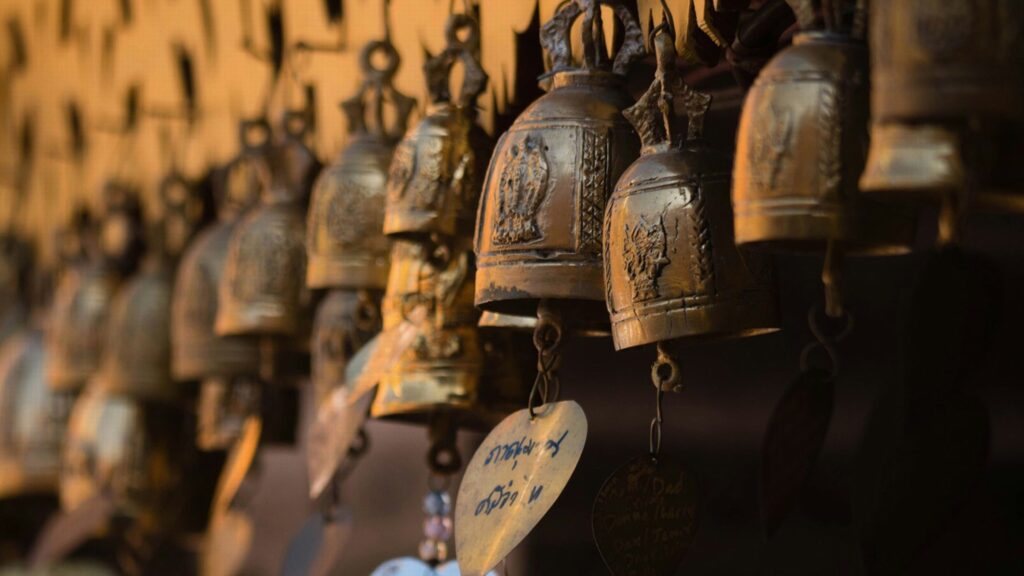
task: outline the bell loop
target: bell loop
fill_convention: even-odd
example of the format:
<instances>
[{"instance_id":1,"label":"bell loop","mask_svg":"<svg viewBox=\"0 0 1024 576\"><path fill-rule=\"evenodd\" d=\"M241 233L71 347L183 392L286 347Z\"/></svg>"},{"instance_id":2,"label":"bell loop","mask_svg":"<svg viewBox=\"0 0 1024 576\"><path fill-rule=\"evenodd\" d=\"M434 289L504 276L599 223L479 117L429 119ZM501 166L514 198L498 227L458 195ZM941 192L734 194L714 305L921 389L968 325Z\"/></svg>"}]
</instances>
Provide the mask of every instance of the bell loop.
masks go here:
<instances>
[{"instance_id":1,"label":"bell loop","mask_svg":"<svg viewBox=\"0 0 1024 576\"><path fill-rule=\"evenodd\" d=\"M610 0L568 0L559 6L554 16L542 26L540 36L541 45L552 61L550 74L577 69L573 62L570 36L573 23L582 15L585 19L582 28L584 61L583 70L609 70L616 75L625 75L630 64L645 55L642 31L634 16L624 4ZM623 41L610 65L605 47L600 5L610 6L623 28Z\"/></svg>"},{"instance_id":2,"label":"bell loop","mask_svg":"<svg viewBox=\"0 0 1024 576\"><path fill-rule=\"evenodd\" d=\"M488 77L479 60L479 23L470 14L453 14L448 19L445 32L447 44L442 52L428 59L424 66L428 90L433 104L451 103L462 109L472 112L475 102L487 87ZM463 64L463 82L457 99L453 100L449 86L451 73L457 61ZM460 38L460 32L466 30L466 38Z\"/></svg>"},{"instance_id":3,"label":"bell loop","mask_svg":"<svg viewBox=\"0 0 1024 576\"><path fill-rule=\"evenodd\" d=\"M433 476L439 476L448 479L462 468L462 458L457 446L457 428L455 420L451 414L441 413L432 414L429 424L430 445L427 457L428 464Z\"/></svg>"},{"instance_id":4,"label":"bell loop","mask_svg":"<svg viewBox=\"0 0 1024 576\"><path fill-rule=\"evenodd\" d=\"M380 137L389 143L397 142L406 131L409 117L416 104L415 99L400 92L393 86L393 79L401 63L401 58L394 46L387 40L377 40L366 43L359 56L360 67L364 75L364 80L355 95L340 104L346 116L349 134L370 134ZM393 106L395 112L393 125L389 128L385 120L385 105ZM381 65L376 64L377 57L384 59ZM368 119L367 108L373 112Z\"/></svg>"},{"instance_id":5,"label":"bell loop","mask_svg":"<svg viewBox=\"0 0 1024 576\"><path fill-rule=\"evenodd\" d=\"M677 362L668 352L663 342L657 343L657 358L651 369L651 376L654 387L664 392L678 392L682 390L681 377L681 372Z\"/></svg>"}]
</instances>

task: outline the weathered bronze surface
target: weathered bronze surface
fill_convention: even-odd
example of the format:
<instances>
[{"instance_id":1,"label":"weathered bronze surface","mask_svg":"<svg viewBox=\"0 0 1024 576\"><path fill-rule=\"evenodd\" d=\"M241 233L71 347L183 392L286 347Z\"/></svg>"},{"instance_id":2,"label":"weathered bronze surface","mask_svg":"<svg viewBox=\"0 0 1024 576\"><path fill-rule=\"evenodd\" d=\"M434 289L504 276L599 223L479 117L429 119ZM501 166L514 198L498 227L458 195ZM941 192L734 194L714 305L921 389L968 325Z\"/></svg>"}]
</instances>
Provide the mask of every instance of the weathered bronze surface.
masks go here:
<instances>
[{"instance_id":1,"label":"weathered bronze surface","mask_svg":"<svg viewBox=\"0 0 1024 576\"><path fill-rule=\"evenodd\" d=\"M47 377L50 385L59 390L78 391L99 368L102 356L111 306L124 275L131 271L138 256L138 239L141 234L141 209L134 191L122 185L110 182L104 190L104 213L100 220L100 230L84 227L76 233L84 254L81 260L70 264L61 276L52 302L51 323L47 331L47 341L50 352L47 364Z\"/></svg>"},{"instance_id":2,"label":"weathered bronze surface","mask_svg":"<svg viewBox=\"0 0 1024 576\"><path fill-rule=\"evenodd\" d=\"M741 253L734 245L729 194L729 157L711 150L701 139L704 114L710 105L710 97L690 90L677 75L672 34L661 32L654 38L659 67L654 83L637 104L624 112L640 134L643 145L642 156L623 173L609 202L605 223L604 267L607 304L615 347L620 349L677 338L748 335L775 330L779 321L771 262L763 255ZM684 144L672 127L672 101L682 101L689 112L689 136Z\"/></svg>"},{"instance_id":3,"label":"weathered bronze surface","mask_svg":"<svg viewBox=\"0 0 1024 576\"><path fill-rule=\"evenodd\" d=\"M332 290L320 303L314 320L311 349L312 357L312 380L318 405L327 401L333 390L345 383L345 373L349 360L381 329L380 294L364 291Z\"/></svg>"},{"instance_id":4,"label":"weathered bronze surface","mask_svg":"<svg viewBox=\"0 0 1024 576\"><path fill-rule=\"evenodd\" d=\"M305 286L306 260L304 202L315 174L316 160L303 141L306 127L304 116L290 115L282 123L282 129L266 155L261 204L241 220L231 237L224 272L219 285L219 303L215 331L221 335L299 336L308 328L303 319L308 317L308 293Z\"/></svg>"},{"instance_id":5,"label":"weathered bronze surface","mask_svg":"<svg viewBox=\"0 0 1024 576\"><path fill-rule=\"evenodd\" d=\"M202 379L200 385L197 409L196 444L199 449L208 451L228 449L240 436L246 420L253 415L259 413L261 397L259 383L254 379L239 377L230 379L214 377Z\"/></svg>"},{"instance_id":6,"label":"weathered bronze surface","mask_svg":"<svg viewBox=\"0 0 1024 576\"><path fill-rule=\"evenodd\" d=\"M307 285L312 288L343 288L381 290L386 286L389 259L389 244L383 233L387 179L395 142L405 133L408 118L416 101L397 91L391 83L400 63L400 57L388 41L374 41L364 46L360 59L365 78L356 95L342 103L348 122L350 140L333 164L324 169L314 186L308 218L308 254ZM384 108L387 103L394 107L396 118L392 127L385 125ZM373 58L378 55L385 57L386 65L379 67L373 65ZM367 99L371 99L374 116L367 116Z\"/></svg>"},{"instance_id":7,"label":"weathered bronze surface","mask_svg":"<svg viewBox=\"0 0 1024 576\"><path fill-rule=\"evenodd\" d=\"M401 417L425 422L432 410L447 409L464 412L466 416L484 416L485 407L481 403L481 376L484 364L482 342L477 325L479 313L472 304L473 277L472 259L467 246L438 261L427 245L400 240L393 244L391 273L382 306L384 327L386 331L402 324L417 306L426 306L427 314L422 321L415 323L417 333L412 344L381 378L372 410L373 417Z\"/></svg>"},{"instance_id":8,"label":"weathered bronze surface","mask_svg":"<svg viewBox=\"0 0 1024 576\"><path fill-rule=\"evenodd\" d=\"M465 576L481 576L494 567L522 541L548 511L566 486L582 454L587 434L587 420L582 408L573 401L547 403L534 419L528 409L523 409L509 416L488 434L468 465L456 501L455 524L456 548L460 565Z\"/></svg>"},{"instance_id":9,"label":"weathered bronze surface","mask_svg":"<svg viewBox=\"0 0 1024 576\"><path fill-rule=\"evenodd\" d=\"M562 4L554 18L543 26L540 40L552 61L550 90L519 116L511 128L500 138L487 174L478 217L475 246L478 262L475 304L487 310L533 314L540 298L577 301L587 308L582 318L601 318L604 295L602 272L602 227L606 201L621 173L639 155L639 140L621 112L632 103L623 88L623 77L630 63L643 54L640 28L625 6L614 4L615 12L624 27L623 44L612 62L605 53L599 3L595 0L576 0ZM581 68L573 67L570 43L571 25L581 15L585 61Z\"/></svg>"},{"instance_id":10,"label":"weathered bronze surface","mask_svg":"<svg viewBox=\"0 0 1024 576\"><path fill-rule=\"evenodd\" d=\"M476 122L476 99L486 88L488 77L479 62L479 25L472 17L462 14L450 16L446 26L446 46L443 52L428 60L424 67L431 100L426 116L407 133L397 148L391 163L388 181L384 231L388 235L412 238L429 238L432 234L447 237L470 235L474 227L482 177L488 163L493 146L490 138ZM462 65L463 83L458 95L453 98L449 86L451 72L457 63Z\"/></svg>"},{"instance_id":11,"label":"weathered bronze surface","mask_svg":"<svg viewBox=\"0 0 1024 576\"><path fill-rule=\"evenodd\" d=\"M913 240L913 220L868 201L858 193L858 179L864 167L868 140L868 87L866 46L848 35L831 32L815 31L799 33L792 46L779 53L761 72L747 96L740 121L732 194L737 244L764 246L777 249L821 249L830 241L841 243L848 251L886 253L906 250Z\"/></svg>"},{"instance_id":12,"label":"weathered bronze surface","mask_svg":"<svg viewBox=\"0 0 1024 576\"><path fill-rule=\"evenodd\" d=\"M697 528L698 487L694 476L679 463L667 457L660 457L655 461L649 454L635 458L619 468L605 481L595 500L592 518L594 537L603 560L611 573L617 576L659 576L675 573L694 539Z\"/></svg>"},{"instance_id":13,"label":"weathered bronze surface","mask_svg":"<svg viewBox=\"0 0 1024 576\"><path fill-rule=\"evenodd\" d=\"M45 379L44 364L47 356L41 332L34 330L24 330L5 341L0 351L0 499L17 495L57 491L60 462L60 451L70 406L70 396L50 389Z\"/></svg>"},{"instance_id":14,"label":"weathered bronze surface","mask_svg":"<svg viewBox=\"0 0 1024 576\"><path fill-rule=\"evenodd\" d=\"M240 215L254 203L257 193L256 168L253 160L240 157L224 168L218 192L220 208L217 221L197 236L187 249L178 267L173 296L171 320L172 340L172 373L176 380L201 380L208 377L225 377L256 374L259 362L258 347L254 340L243 337L216 335L214 328L218 307L218 288L224 269L230 239Z\"/></svg>"},{"instance_id":15,"label":"weathered bronze surface","mask_svg":"<svg viewBox=\"0 0 1024 576\"><path fill-rule=\"evenodd\" d=\"M881 199L953 204L958 211L969 202L976 208L1024 212L1024 202L1019 193L1024 181L1024 172L1014 164L1021 151L1024 89L1024 5L1013 0L968 1L961 0L913 2L902 0L872 6L870 24L872 92L872 143L861 187Z\"/></svg>"}]
</instances>

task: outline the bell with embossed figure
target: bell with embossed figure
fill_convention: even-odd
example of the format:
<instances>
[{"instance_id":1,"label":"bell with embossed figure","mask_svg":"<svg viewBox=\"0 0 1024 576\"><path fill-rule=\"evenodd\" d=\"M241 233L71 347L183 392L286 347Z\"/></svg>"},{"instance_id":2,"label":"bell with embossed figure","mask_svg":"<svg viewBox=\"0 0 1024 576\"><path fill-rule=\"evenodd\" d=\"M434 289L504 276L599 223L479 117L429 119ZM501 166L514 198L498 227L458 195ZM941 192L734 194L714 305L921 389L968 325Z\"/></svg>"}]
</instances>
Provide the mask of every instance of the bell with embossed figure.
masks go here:
<instances>
[{"instance_id":1,"label":"bell with embossed figure","mask_svg":"<svg viewBox=\"0 0 1024 576\"><path fill-rule=\"evenodd\" d=\"M104 210L99 222L99 230L93 230L92 225L83 220L78 230L68 232L81 247L81 256L68 261L55 292L47 338L48 347L47 378L51 386L58 390L77 392L100 367L112 302L126 274L132 271L139 255L141 231L141 208L134 190L118 183L109 183L104 190Z\"/></svg>"},{"instance_id":2,"label":"bell with embossed figure","mask_svg":"<svg viewBox=\"0 0 1024 576\"><path fill-rule=\"evenodd\" d=\"M396 149L389 170L384 228L386 235L411 239L448 238L472 234L482 178L493 147L491 139L476 122L476 100L486 87L488 78L478 60L480 35L478 22L462 13L449 17L445 32L447 42L444 51L428 60L424 67L431 102L424 118L408 131ZM463 83L456 98L450 94L449 78L456 63L462 63Z\"/></svg>"},{"instance_id":3,"label":"bell with embossed figure","mask_svg":"<svg viewBox=\"0 0 1024 576\"><path fill-rule=\"evenodd\" d=\"M658 34L654 40L659 65L655 83L625 115L637 129L643 144L641 157L623 173L609 202L605 223L604 265L606 274L607 300L616 350L680 338L750 335L778 329L778 311L771 264L766 255L742 253L734 244L729 196L730 158L709 148L702 139L702 124L711 97L691 90L678 76L672 34ZM674 128L673 102L682 102L689 118L688 135L683 143Z\"/></svg>"},{"instance_id":4,"label":"bell with embossed figure","mask_svg":"<svg viewBox=\"0 0 1024 576\"><path fill-rule=\"evenodd\" d=\"M312 288L342 288L384 290L387 279L390 246L382 230L384 219L387 178L395 143L405 131L408 117L416 102L392 87L392 80L399 66L400 57L388 41L374 41L364 47L359 60L365 75L362 86L354 97L342 103L348 122L350 140L334 162L321 173L313 189L308 218L308 254L307 285ZM384 126L383 107L387 104L394 106L396 119L393 127ZM373 66L373 58L378 55L386 57L386 64L380 68ZM375 116L367 117L368 99L376 112Z\"/></svg>"},{"instance_id":5,"label":"bell with embossed figure","mask_svg":"<svg viewBox=\"0 0 1024 576\"><path fill-rule=\"evenodd\" d=\"M776 55L758 75L746 98L739 125L732 191L736 244L743 246L782 250L821 250L827 252L825 274L830 316L840 309L835 285L842 254L889 254L906 252L913 242L916 227L913 217L865 198L858 190L858 180L864 166L868 140L868 93L867 48L859 38L860 32L842 29L839 23L832 23L827 30L802 31L795 37L793 45ZM844 0L826 1L825 14L844 4ZM804 30L815 27L814 22L802 22Z\"/></svg>"},{"instance_id":6,"label":"bell with embossed figure","mask_svg":"<svg viewBox=\"0 0 1024 576\"><path fill-rule=\"evenodd\" d=\"M958 210L966 200L983 209L1024 212L1024 198L1019 194L1024 184L1024 171L1015 160L1021 153L1024 89L1024 5L1014 0L899 0L871 5L870 28L872 91L872 143L861 185L865 192L886 200L957 204Z\"/></svg>"},{"instance_id":7,"label":"bell with embossed figure","mask_svg":"<svg viewBox=\"0 0 1024 576\"><path fill-rule=\"evenodd\" d=\"M624 28L623 44L612 62L606 53L598 0L576 0L562 4L553 18L541 28L541 42L552 62L549 91L521 114L497 144L485 183L477 224L475 246L478 267L475 301L482 309L533 315L541 298L581 303L586 311L576 319L603 317L602 226L606 201L621 173L637 157L641 143L621 111L633 103L624 88L624 76L631 62L643 55L642 33L632 14L621 4L609 2ZM573 22L582 15L584 59L582 67L573 66L570 37Z\"/></svg>"},{"instance_id":8,"label":"bell with embossed figure","mask_svg":"<svg viewBox=\"0 0 1024 576\"><path fill-rule=\"evenodd\" d=\"M308 293L305 286L306 260L304 203L316 168L316 159L302 140L309 121L300 115L292 114L283 123L286 129L271 145L266 156L261 204L247 214L236 227L230 239L224 273L220 279L216 331L219 335L254 335L288 337L301 336L308 326L305 322L308 315Z\"/></svg>"}]
</instances>

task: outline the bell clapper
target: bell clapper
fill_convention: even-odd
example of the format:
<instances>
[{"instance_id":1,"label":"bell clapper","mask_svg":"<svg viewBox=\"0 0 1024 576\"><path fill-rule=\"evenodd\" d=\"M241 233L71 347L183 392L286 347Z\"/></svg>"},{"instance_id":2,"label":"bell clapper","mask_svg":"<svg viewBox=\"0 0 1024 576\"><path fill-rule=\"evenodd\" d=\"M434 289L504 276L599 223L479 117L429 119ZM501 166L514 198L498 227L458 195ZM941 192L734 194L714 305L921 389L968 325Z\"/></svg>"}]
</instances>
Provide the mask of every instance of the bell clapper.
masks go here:
<instances>
[{"instance_id":1,"label":"bell clapper","mask_svg":"<svg viewBox=\"0 0 1024 576\"><path fill-rule=\"evenodd\" d=\"M827 245L821 279L824 286L825 298L825 312L828 317L834 319L841 318L844 314L841 283L843 262L845 257L845 253L841 245L836 240L828 240Z\"/></svg>"},{"instance_id":2,"label":"bell clapper","mask_svg":"<svg viewBox=\"0 0 1024 576\"><path fill-rule=\"evenodd\" d=\"M540 407L556 401L560 393L560 382L557 372L561 365L561 346L563 330L561 315L550 306L550 302L546 299L539 302L537 320L533 338L538 354L537 375L529 396L528 405L531 420L543 415L543 410L538 413L536 401L539 393Z\"/></svg>"}]
</instances>

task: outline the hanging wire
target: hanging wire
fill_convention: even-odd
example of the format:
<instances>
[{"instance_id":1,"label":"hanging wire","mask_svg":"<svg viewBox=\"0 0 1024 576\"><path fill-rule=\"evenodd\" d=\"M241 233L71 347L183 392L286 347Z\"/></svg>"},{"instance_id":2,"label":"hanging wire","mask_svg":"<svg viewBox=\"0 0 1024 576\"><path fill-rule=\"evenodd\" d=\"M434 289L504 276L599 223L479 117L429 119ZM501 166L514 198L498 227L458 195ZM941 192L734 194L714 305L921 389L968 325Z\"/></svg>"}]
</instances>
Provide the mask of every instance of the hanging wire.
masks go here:
<instances>
[{"instance_id":1,"label":"hanging wire","mask_svg":"<svg viewBox=\"0 0 1024 576\"><path fill-rule=\"evenodd\" d=\"M800 356L800 371L805 372L813 370L812 357L816 352L824 352L825 365L818 367L827 372L830 378L834 378L839 374L840 360L836 348L836 344L847 338L854 328L854 317L848 310L844 310L841 316L832 320L838 327L827 330L821 324L819 317L824 316L820 304L811 308L808 313L808 322L809 328L815 340L806 345Z\"/></svg>"},{"instance_id":2,"label":"hanging wire","mask_svg":"<svg viewBox=\"0 0 1024 576\"><path fill-rule=\"evenodd\" d=\"M679 391L681 387L680 383L681 379L679 367L663 342L657 342L657 358L651 368L651 380L655 390L656 399L655 406L655 415L650 422L649 445L649 450L652 460L657 461L660 454L662 436L663 416L663 398L666 391Z\"/></svg>"},{"instance_id":3,"label":"hanging wire","mask_svg":"<svg viewBox=\"0 0 1024 576\"><path fill-rule=\"evenodd\" d=\"M535 347L538 353L537 368L537 375L528 399L528 408L531 420L538 416L537 408L539 399L541 406L557 401L560 394L560 380L557 372L561 364L561 357L560 346L562 341L563 327L560 317L549 306L547 300L542 300L538 307L538 318L533 337Z\"/></svg>"}]
</instances>

